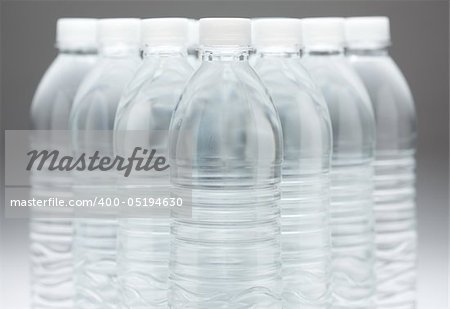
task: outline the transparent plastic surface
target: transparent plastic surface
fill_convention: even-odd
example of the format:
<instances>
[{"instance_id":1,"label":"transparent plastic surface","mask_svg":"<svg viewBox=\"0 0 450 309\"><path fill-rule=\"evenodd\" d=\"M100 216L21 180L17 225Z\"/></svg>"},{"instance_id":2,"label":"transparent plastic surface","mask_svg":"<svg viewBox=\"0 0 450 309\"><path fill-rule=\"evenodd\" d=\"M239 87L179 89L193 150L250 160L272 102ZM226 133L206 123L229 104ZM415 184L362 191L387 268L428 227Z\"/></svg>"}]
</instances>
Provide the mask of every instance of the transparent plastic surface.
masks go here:
<instances>
[{"instance_id":1,"label":"transparent plastic surface","mask_svg":"<svg viewBox=\"0 0 450 309\"><path fill-rule=\"evenodd\" d=\"M254 61L254 68L267 88L278 111L283 131L284 160L282 165L281 200L281 225L283 296L283 308L307 308L324 309L330 306L330 291L329 287L331 254L329 216L329 179L332 142L331 124L327 106L323 97L300 62L300 52L267 51L263 50L256 55Z\"/></svg>"},{"instance_id":2,"label":"transparent plastic surface","mask_svg":"<svg viewBox=\"0 0 450 309\"><path fill-rule=\"evenodd\" d=\"M73 307L73 259L72 252L73 230L73 221L69 212L66 218L52 218L53 212L45 213L38 209L34 209L30 221L31 285L32 296L31 305L33 309L48 308L62 309ZM94 53L67 51L60 52L43 77L35 93L31 108L31 118L34 130L68 130L69 115L75 94L82 79L95 63L96 57ZM44 172L45 167L41 172L34 174L31 180L32 189L31 196L35 198L66 198L71 196L71 178L62 174ZM33 149L57 149L67 145L60 145L57 141L46 138L44 139L31 141Z\"/></svg>"},{"instance_id":3,"label":"transparent plastic surface","mask_svg":"<svg viewBox=\"0 0 450 309\"><path fill-rule=\"evenodd\" d=\"M98 130L113 130L117 108L124 88L135 74L138 67L141 63L137 46L130 46L120 44L109 46L102 49L99 60L83 81L78 90L71 113L70 125L76 140L80 134L79 131Z\"/></svg>"},{"instance_id":4,"label":"transparent plastic surface","mask_svg":"<svg viewBox=\"0 0 450 309\"><path fill-rule=\"evenodd\" d=\"M188 61L186 51L181 48L165 47L148 48L144 53L144 61L133 79L124 91L119 107L115 123L115 131L144 131L148 132L146 148L156 150L157 154L166 155L167 149L168 131L172 113L186 83L192 74L193 70ZM143 218L129 216L119 219L118 244L118 273L121 292L121 305L125 308L167 308L167 304L170 218L166 216L151 217ZM149 198L162 198L169 197L169 176L168 172L159 172L151 175L138 175L128 180L125 188L121 188L129 196L143 196ZM116 149L125 147L116 142Z\"/></svg>"},{"instance_id":5,"label":"transparent plastic surface","mask_svg":"<svg viewBox=\"0 0 450 309\"><path fill-rule=\"evenodd\" d=\"M374 261L373 192L373 166L375 139L375 122L370 100L364 86L339 49L333 50L311 50L306 51L303 62L322 92L327 102L332 124L333 136L333 149L331 175L331 204L330 208L332 237L332 278L331 282L333 299L333 308L373 308L373 300L375 284Z\"/></svg>"},{"instance_id":6,"label":"transparent plastic surface","mask_svg":"<svg viewBox=\"0 0 450 309\"><path fill-rule=\"evenodd\" d=\"M192 213L187 216L176 209L172 210L169 308L281 308L281 283L279 202L280 194L279 189L282 155L282 138L281 127L277 113L262 83L248 63L248 49L225 48L203 50L201 65L188 84L173 116L170 129L169 154L171 169L172 193L178 196L188 196Z\"/></svg>"},{"instance_id":7,"label":"transparent plastic surface","mask_svg":"<svg viewBox=\"0 0 450 309\"><path fill-rule=\"evenodd\" d=\"M71 113L70 122L72 131L74 150L78 155L85 153L92 154L99 150L101 156L113 156L113 143L112 134L107 132L103 135L97 134L98 131L112 131L117 108L123 89L133 76L140 62L138 46L122 44L109 44L100 48L100 59L82 82L76 95ZM112 209L101 213L85 211L82 217L75 219L75 239L74 243L75 271L75 304L77 308L117 308L116 258L117 226L117 214ZM116 192L115 173L111 171L103 172L84 171L74 173L74 194L77 199L93 200L99 196L112 198ZM93 211L98 212L98 208Z\"/></svg>"},{"instance_id":8,"label":"transparent plastic surface","mask_svg":"<svg viewBox=\"0 0 450 309\"><path fill-rule=\"evenodd\" d=\"M417 238L415 204L415 167L416 123L413 97L405 79L397 66L388 54L386 48L377 48L349 50L349 59L364 83L370 95L374 109L377 127L377 134L375 160L375 228L376 232L377 308L390 309L411 309L416 308L415 284L416 280Z\"/></svg>"},{"instance_id":9,"label":"transparent plastic surface","mask_svg":"<svg viewBox=\"0 0 450 309\"><path fill-rule=\"evenodd\" d=\"M76 92L82 80L94 64L97 58L96 54L79 52L64 51L59 54L45 73L35 93L31 107L31 117L33 130L65 130L69 129L69 116L70 112Z\"/></svg>"}]
</instances>

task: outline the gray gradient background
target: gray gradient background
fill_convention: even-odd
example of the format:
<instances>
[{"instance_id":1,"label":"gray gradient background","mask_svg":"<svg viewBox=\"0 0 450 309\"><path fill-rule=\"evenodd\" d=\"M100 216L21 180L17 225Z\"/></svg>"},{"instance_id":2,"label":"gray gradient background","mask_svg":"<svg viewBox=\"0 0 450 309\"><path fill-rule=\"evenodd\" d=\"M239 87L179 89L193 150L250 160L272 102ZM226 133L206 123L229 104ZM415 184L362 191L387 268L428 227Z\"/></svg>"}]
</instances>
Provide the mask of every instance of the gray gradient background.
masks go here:
<instances>
[{"instance_id":1,"label":"gray gradient background","mask_svg":"<svg viewBox=\"0 0 450 309\"><path fill-rule=\"evenodd\" d=\"M1 24L2 62L1 79L2 119L3 129L29 129L28 111L34 91L42 75L55 56L54 37L56 19L60 17L150 17L179 16L198 18L209 16L234 16L238 17L281 16L291 17L385 15L390 17L393 42L391 52L408 80L415 98L419 123L419 140L417 158L418 188L417 192L419 243L418 287L419 309L443 309L447 307L448 287L448 199L449 143L448 126L449 104L449 23L449 4L445 1L290 1L190 1L179 1L114 2L106 1L3 1L1 5ZM28 227L25 219L5 219L2 212L0 227L2 244L0 258L0 309L19 309L28 307L28 283L29 275L27 243Z\"/></svg>"}]
</instances>

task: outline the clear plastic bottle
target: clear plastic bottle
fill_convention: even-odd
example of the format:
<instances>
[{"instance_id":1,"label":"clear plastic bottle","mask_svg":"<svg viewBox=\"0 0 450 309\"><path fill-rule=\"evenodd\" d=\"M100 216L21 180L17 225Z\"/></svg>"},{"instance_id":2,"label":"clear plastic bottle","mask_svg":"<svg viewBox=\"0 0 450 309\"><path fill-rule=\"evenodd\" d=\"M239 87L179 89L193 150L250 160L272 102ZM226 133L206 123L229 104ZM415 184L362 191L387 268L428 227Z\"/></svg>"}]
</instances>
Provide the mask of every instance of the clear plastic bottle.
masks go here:
<instances>
[{"instance_id":1,"label":"clear plastic bottle","mask_svg":"<svg viewBox=\"0 0 450 309\"><path fill-rule=\"evenodd\" d=\"M333 147L331 177L331 203L330 208L332 236L332 308L373 308L373 300L375 284L374 259L373 194L373 166L375 139L375 121L370 99L361 81L344 56L344 18L312 18L303 20L302 24L305 53L302 61L321 90L328 105L333 130Z\"/></svg>"},{"instance_id":2,"label":"clear plastic bottle","mask_svg":"<svg viewBox=\"0 0 450 309\"><path fill-rule=\"evenodd\" d=\"M113 156L113 139L112 132L117 108L123 89L133 76L141 61L139 57L140 29L140 20L132 18L116 18L114 19L103 19L98 22L98 34L99 60L81 84L75 98L70 117L74 148L75 152L79 154L83 153L92 154L99 150L101 156ZM74 247L75 269L75 308L117 308L116 263L116 247L117 219L113 209L96 209L85 211L75 219L75 236ZM101 172L86 171L74 173L74 194L77 199L93 200L97 197L104 198L112 198L116 192L114 172Z\"/></svg>"},{"instance_id":3,"label":"clear plastic bottle","mask_svg":"<svg viewBox=\"0 0 450 309\"><path fill-rule=\"evenodd\" d=\"M390 56L387 49L390 44L389 19L385 17L362 17L346 19L346 31L349 60L363 81L370 95L374 109L377 128L377 134L375 158L375 218L377 270L377 309L416 309L415 297L417 241L415 205L415 167L416 121L413 97L404 76Z\"/></svg>"},{"instance_id":4,"label":"clear plastic bottle","mask_svg":"<svg viewBox=\"0 0 450 309\"><path fill-rule=\"evenodd\" d=\"M306 71L300 61L301 37L301 23L300 19L280 18L257 19L253 23L253 44L256 48L256 55L254 61L254 68L267 88L278 111L283 131L284 159L282 167L281 198L281 225L283 296L283 309L309 308L321 309L329 308L330 259L331 255L329 217L329 178L332 143L331 123L326 102Z\"/></svg>"},{"instance_id":5,"label":"clear plastic bottle","mask_svg":"<svg viewBox=\"0 0 450 309\"><path fill-rule=\"evenodd\" d=\"M158 154L166 154L169 124L175 106L187 81L194 71L187 59L188 21L183 18L156 18L142 20L142 43L144 47L144 60L135 76L124 91L119 106L115 122L115 131L118 137L122 131L129 131L129 136L134 138L133 132L138 135L145 132L148 142L146 148L156 150ZM167 301L170 215L154 215L149 212L148 217L133 214L119 218L118 245L118 276L121 293L121 304L123 308L167 308ZM128 178L125 188L120 189L127 197L160 198L169 198L169 174L165 172L137 174ZM119 152L122 147L119 140L115 144Z\"/></svg>"},{"instance_id":6,"label":"clear plastic bottle","mask_svg":"<svg viewBox=\"0 0 450 309\"><path fill-rule=\"evenodd\" d=\"M280 253L279 190L282 156L282 140L281 125L276 111L262 83L247 61L251 37L251 20L236 18L207 18L200 20L200 40L202 64L188 83L171 121L169 147L172 193L183 198L184 207L172 209L169 303L169 308L234 308L281 308L281 273Z\"/></svg>"},{"instance_id":7,"label":"clear plastic bottle","mask_svg":"<svg viewBox=\"0 0 450 309\"><path fill-rule=\"evenodd\" d=\"M96 44L95 40L96 26L96 19L88 19L64 18L58 20L57 25L56 38L59 54L48 69L40 82L33 99L31 107L31 114L32 126L34 130L67 130L69 123L69 114L77 88L85 75L92 67L96 59ZM73 259L72 255L73 223L71 211L64 208L56 219L52 210L32 209L30 224L31 286L31 305L32 309L49 308L61 309L73 307ZM31 196L38 199L55 198L68 198L71 194L71 180L69 175L45 172L45 166L41 171L34 174L31 180L32 189ZM32 141L35 149L57 149L65 146L57 144L50 138L50 134L44 134L42 139Z\"/></svg>"}]
</instances>

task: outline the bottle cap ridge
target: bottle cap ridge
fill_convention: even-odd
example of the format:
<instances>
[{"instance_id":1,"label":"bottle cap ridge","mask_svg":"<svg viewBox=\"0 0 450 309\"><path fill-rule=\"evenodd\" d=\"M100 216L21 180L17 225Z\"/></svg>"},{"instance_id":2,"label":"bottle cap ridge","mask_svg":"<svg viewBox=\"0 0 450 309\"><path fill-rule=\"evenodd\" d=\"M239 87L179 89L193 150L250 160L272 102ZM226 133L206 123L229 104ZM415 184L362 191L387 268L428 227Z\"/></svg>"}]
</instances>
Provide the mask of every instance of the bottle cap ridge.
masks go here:
<instances>
[{"instance_id":1,"label":"bottle cap ridge","mask_svg":"<svg viewBox=\"0 0 450 309\"><path fill-rule=\"evenodd\" d=\"M140 39L140 27L141 23L140 19L134 18L113 18L109 19L102 19L98 21L98 43L101 44L109 43L113 42L132 43L138 44Z\"/></svg>"},{"instance_id":2,"label":"bottle cap ridge","mask_svg":"<svg viewBox=\"0 0 450 309\"><path fill-rule=\"evenodd\" d=\"M344 18L336 17L326 17L322 18L308 18L302 19L302 25L303 43L304 47L322 45L339 46L343 46L345 37L344 34Z\"/></svg>"},{"instance_id":3,"label":"bottle cap ridge","mask_svg":"<svg viewBox=\"0 0 450 309\"><path fill-rule=\"evenodd\" d=\"M251 20L246 18L203 18L199 20L199 43L203 46L251 46Z\"/></svg>"},{"instance_id":4,"label":"bottle cap ridge","mask_svg":"<svg viewBox=\"0 0 450 309\"><path fill-rule=\"evenodd\" d=\"M252 21L252 40L253 44L256 48L265 47L296 47L300 48L302 43L302 28L300 19L292 18L259 18Z\"/></svg>"},{"instance_id":5,"label":"bottle cap ridge","mask_svg":"<svg viewBox=\"0 0 450 309\"><path fill-rule=\"evenodd\" d=\"M56 33L56 44L58 48L66 49L75 48L79 48L89 50L89 49L93 50L97 49L97 19L89 18L61 18L57 20Z\"/></svg>"},{"instance_id":6,"label":"bottle cap ridge","mask_svg":"<svg viewBox=\"0 0 450 309\"><path fill-rule=\"evenodd\" d=\"M142 28L141 43L144 45L156 46L171 45L180 45L187 46L189 42L189 22L187 18L152 18L150 19L144 19L142 22Z\"/></svg>"},{"instance_id":7,"label":"bottle cap ridge","mask_svg":"<svg viewBox=\"0 0 450 309\"><path fill-rule=\"evenodd\" d=\"M345 28L346 44L351 47L354 46L369 46L371 45L386 46L390 45L391 40L390 35L390 25L388 17L380 16L374 16L370 17L353 17L345 19Z\"/></svg>"}]
</instances>

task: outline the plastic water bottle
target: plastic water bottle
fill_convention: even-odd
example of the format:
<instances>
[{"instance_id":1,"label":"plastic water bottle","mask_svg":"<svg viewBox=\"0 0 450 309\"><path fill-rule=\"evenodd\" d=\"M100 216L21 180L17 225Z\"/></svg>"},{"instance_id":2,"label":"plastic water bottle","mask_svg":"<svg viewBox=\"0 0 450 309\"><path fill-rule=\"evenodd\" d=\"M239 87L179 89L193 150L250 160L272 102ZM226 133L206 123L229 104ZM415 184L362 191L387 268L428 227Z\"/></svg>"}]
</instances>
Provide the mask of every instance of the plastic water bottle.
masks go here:
<instances>
[{"instance_id":1,"label":"plastic water bottle","mask_svg":"<svg viewBox=\"0 0 450 309\"><path fill-rule=\"evenodd\" d=\"M113 156L113 139L112 132L117 108L123 89L133 76L141 61L139 57L140 29L140 20L131 18L119 18L117 19L103 19L98 22L98 34L99 60L81 84L74 101L70 119L75 152L92 154L99 150L101 156ZM75 238L74 245L75 267L75 304L77 308L117 308L116 263L116 246L117 220L114 208L97 207L92 210L84 211L75 221ZM87 171L75 173L74 188L74 194L77 199L90 200L97 198L113 198L115 191L114 172L104 172ZM106 134L99 134L102 130Z\"/></svg>"},{"instance_id":2,"label":"plastic water bottle","mask_svg":"<svg viewBox=\"0 0 450 309\"><path fill-rule=\"evenodd\" d=\"M282 266L283 288L283 308L329 308L330 252L329 203L329 178L332 143L331 124L327 106L323 97L300 62L301 36L301 23L300 19L275 18L253 20L253 45L257 49L254 67L267 88L279 113L283 133L284 159L282 167L281 198Z\"/></svg>"},{"instance_id":3,"label":"plastic water bottle","mask_svg":"<svg viewBox=\"0 0 450 309\"><path fill-rule=\"evenodd\" d=\"M174 113L170 126L169 151L172 191L174 195L183 198L183 206L172 208L169 308L234 308L281 308L281 270L280 255L279 190L282 156L282 140L281 125L276 111L262 83L247 61L251 40L251 24L249 19L231 18L207 18L199 20L202 64L190 80Z\"/></svg>"},{"instance_id":4,"label":"plastic water bottle","mask_svg":"<svg viewBox=\"0 0 450 309\"><path fill-rule=\"evenodd\" d=\"M96 26L96 19L80 19L64 18L57 21L56 42L59 53L41 80L34 96L31 108L31 117L33 129L38 130L68 130L69 114L76 91L82 79L95 63L96 55L96 44L95 40ZM68 209L61 209L57 219L51 209L32 209L30 224L31 286L31 305L33 309L48 308L60 309L73 307L73 271L72 248L73 232L72 215ZM71 194L71 176L54 172L45 172L45 166L41 171L34 174L31 180L32 189L31 196L37 199L46 199L51 197L68 198ZM54 141L46 134L44 140L36 140L32 141L34 149L58 149Z\"/></svg>"},{"instance_id":5,"label":"plastic water bottle","mask_svg":"<svg viewBox=\"0 0 450 309\"><path fill-rule=\"evenodd\" d=\"M344 18L313 18L303 20L302 25L305 54L303 62L322 92L328 105L333 130L333 147L331 177L331 203L330 207L332 236L332 280L333 308L373 308L373 300L375 284L374 261L373 193L373 166L375 139L375 120L370 100L363 84L344 56L343 50L344 42Z\"/></svg>"},{"instance_id":6,"label":"plastic water bottle","mask_svg":"<svg viewBox=\"0 0 450 309\"><path fill-rule=\"evenodd\" d=\"M115 131L119 135L121 131L128 131L130 136L144 132L148 141L146 148L156 150L158 154L166 155L169 124L172 113L186 83L194 71L187 59L188 27L188 20L183 18L157 18L142 20L142 43L144 47L144 60L136 74L124 91L117 113L115 124ZM164 216L148 213L148 216L137 215L125 216L119 219L118 246L118 276L121 293L121 304L123 308L167 308L167 302L170 218L168 213ZM136 174L135 178L130 176L125 187L120 189L129 198L141 197L147 199L170 198L168 169L166 172ZM117 142L119 148L123 147Z\"/></svg>"},{"instance_id":7,"label":"plastic water bottle","mask_svg":"<svg viewBox=\"0 0 450 309\"><path fill-rule=\"evenodd\" d=\"M346 19L346 30L349 60L363 81L370 95L374 109L377 128L377 134L375 158L375 216L377 271L377 308L394 309L416 309L415 295L417 235L416 230L415 197L415 161L416 123L413 97L404 77L395 63L389 55L387 49L390 43L389 21L387 17L362 17Z\"/></svg>"}]
</instances>

